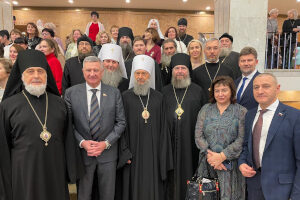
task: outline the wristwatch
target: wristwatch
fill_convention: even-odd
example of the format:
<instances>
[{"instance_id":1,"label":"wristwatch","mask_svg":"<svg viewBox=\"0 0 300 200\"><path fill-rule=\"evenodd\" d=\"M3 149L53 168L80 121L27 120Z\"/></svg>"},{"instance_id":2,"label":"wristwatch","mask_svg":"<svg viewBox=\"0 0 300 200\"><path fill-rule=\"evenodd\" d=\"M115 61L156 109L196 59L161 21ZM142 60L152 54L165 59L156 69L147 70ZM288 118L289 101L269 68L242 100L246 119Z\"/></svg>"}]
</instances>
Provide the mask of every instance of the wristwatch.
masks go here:
<instances>
[{"instance_id":1,"label":"wristwatch","mask_svg":"<svg viewBox=\"0 0 300 200\"><path fill-rule=\"evenodd\" d=\"M109 140L105 140L106 148L104 149L108 149L112 146L111 145L108 141Z\"/></svg>"}]
</instances>

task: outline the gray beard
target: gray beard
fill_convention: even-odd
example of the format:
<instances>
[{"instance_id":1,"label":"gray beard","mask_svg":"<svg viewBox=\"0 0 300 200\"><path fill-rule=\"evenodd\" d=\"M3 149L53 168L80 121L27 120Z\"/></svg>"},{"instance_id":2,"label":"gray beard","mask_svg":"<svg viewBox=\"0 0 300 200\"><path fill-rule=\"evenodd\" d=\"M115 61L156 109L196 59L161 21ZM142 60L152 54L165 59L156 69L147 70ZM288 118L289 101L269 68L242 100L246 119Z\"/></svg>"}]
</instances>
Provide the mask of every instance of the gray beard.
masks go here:
<instances>
[{"instance_id":1,"label":"gray beard","mask_svg":"<svg viewBox=\"0 0 300 200\"><path fill-rule=\"evenodd\" d=\"M139 83L135 80L137 79L134 79L134 84L133 91L136 95L145 96L148 94L150 87L150 82L148 79L143 85L137 84Z\"/></svg>"},{"instance_id":2,"label":"gray beard","mask_svg":"<svg viewBox=\"0 0 300 200\"><path fill-rule=\"evenodd\" d=\"M219 57L224 57L228 56L231 52L232 51L232 47L228 48L221 48L220 54Z\"/></svg>"},{"instance_id":3,"label":"gray beard","mask_svg":"<svg viewBox=\"0 0 300 200\"><path fill-rule=\"evenodd\" d=\"M102 78L101 82L102 81L105 84L109 85L116 88L118 87L121 80L122 80L122 76L120 68L119 67L116 71L112 72L108 71L105 67L104 69L104 72Z\"/></svg>"},{"instance_id":4,"label":"gray beard","mask_svg":"<svg viewBox=\"0 0 300 200\"><path fill-rule=\"evenodd\" d=\"M162 54L161 57L161 63L163 67L169 67L171 60L171 59L173 55L170 55L168 56L164 54Z\"/></svg>"},{"instance_id":5,"label":"gray beard","mask_svg":"<svg viewBox=\"0 0 300 200\"><path fill-rule=\"evenodd\" d=\"M124 61L127 57L132 51L132 47L131 43L127 44L128 43L124 43L120 44L120 45L122 49L122 53Z\"/></svg>"},{"instance_id":6,"label":"gray beard","mask_svg":"<svg viewBox=\"0 0 300 200\"><path fill-rule=\"evenodd\" d=\"M85 53L78 52L78 57L80 60L84 60L86 57L90 56L94 56L94 53L93 52Z\"/></svg>"},{"instance_id":7,"label":"gray beard","mask_svg":"<svg viewBox=\"0 0 300 200\"><path fill-rule=\"evenodd\" d=\"M171 82L174 87L177 88L184 88L188 87L191 83L191 78L189 76L181 80L177 79L173 76L172 77Z\"/></svg>"}]
</instances>

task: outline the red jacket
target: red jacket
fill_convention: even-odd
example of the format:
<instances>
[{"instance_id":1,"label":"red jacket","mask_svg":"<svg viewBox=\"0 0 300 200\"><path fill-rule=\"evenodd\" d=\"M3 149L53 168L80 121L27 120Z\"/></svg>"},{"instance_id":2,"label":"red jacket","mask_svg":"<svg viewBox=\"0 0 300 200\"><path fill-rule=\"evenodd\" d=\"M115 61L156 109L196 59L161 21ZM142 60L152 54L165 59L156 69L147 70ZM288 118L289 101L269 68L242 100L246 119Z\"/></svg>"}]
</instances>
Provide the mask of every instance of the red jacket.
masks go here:
<instances>
[{"instance_id":1,"label":"red jacket","mask_svg":"<svg viewBox=\"0 0 300 200\"><path fill-rule=\"evenodd\" d=\"M61 65L59 61L54 54L55 53L52 53L46 56L46 58L48 63L50 67L54 78L56 82L56 84L60 94L62 93L62 77L63 73Z\"/></svg>"}]
</instances>

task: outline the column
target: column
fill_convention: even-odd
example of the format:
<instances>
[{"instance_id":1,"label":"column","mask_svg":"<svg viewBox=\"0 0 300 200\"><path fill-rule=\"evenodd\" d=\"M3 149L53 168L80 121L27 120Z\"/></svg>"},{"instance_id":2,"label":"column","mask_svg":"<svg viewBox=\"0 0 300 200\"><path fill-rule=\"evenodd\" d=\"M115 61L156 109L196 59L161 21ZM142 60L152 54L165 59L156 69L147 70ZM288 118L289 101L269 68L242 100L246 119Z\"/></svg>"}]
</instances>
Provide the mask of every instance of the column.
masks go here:
<instances>
[{"instance_id":1,"label":"column","mask_svg":"<svg viewBox=\"0 0 300 200\"><path fill-rule=\"evenodd\" d=\"M13 8L12 4L8 1L5 1L1 0L0 3L0 30L6 29L7 30L10 32L13 28L14 27L13 22Z\"/></svg>"},{"instance_id":2,"label":"column","mask_svg":"<svg viewBox=\"0 0 300 200\"><path fill-rule=\"evenodd\" d=\"M268 0L215 0L215 36L218 37L227 31L231 36L232 34L234 40L233 45L233 50L239 52L243 47L248 46L252 46L257 50L259 63L257 68L260 72L264 71L265 54L266 38L267 15L268 9Z\"/></svg>"},{"instance_id":3,"label":"column","mask_svg":"<svg viewBox=\"0 0 300 200\"><path fill-rule=\"evenodd\" d=\"M214 22L215 30L214 28L215 37L220 37L223 33L227 32L228 34L229 30L230 14L230 0L214 0Z\"/></svg>"}]
</instances>

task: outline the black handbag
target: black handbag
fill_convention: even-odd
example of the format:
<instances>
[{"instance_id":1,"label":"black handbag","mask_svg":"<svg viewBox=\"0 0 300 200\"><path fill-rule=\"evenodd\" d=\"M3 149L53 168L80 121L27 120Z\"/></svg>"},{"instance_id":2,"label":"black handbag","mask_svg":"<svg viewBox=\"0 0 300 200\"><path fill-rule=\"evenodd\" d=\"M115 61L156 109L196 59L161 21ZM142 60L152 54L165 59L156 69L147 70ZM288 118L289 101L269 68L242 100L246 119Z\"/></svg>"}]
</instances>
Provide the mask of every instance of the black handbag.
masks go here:
<instances>
[{"instance_id":1,"label":"black handbag","mask_svg":"<svg viewBox=\"0 0 300 200\"><path fill-rule=\"evenodd\" d=\"M220 194L219 181L215 172L213 172L210 165L208 164L206 160L204 161L206 162L199 162L199 166L194 175L191 179L187 181L187 188L185 200L219 200L220 198ZM208 173L208 177L201 175L198 176L198 174L202 174L204 173L199 173L198 171L200 167L200 163L204 163L205 166ZM205 159L206 155L205 157L204 155L202 159Z\"/></svg>"}]
</instances>

